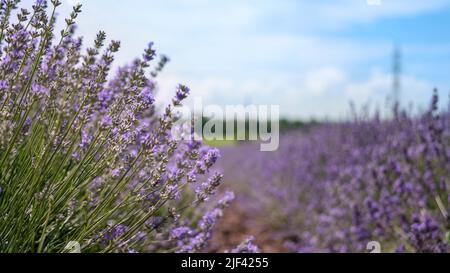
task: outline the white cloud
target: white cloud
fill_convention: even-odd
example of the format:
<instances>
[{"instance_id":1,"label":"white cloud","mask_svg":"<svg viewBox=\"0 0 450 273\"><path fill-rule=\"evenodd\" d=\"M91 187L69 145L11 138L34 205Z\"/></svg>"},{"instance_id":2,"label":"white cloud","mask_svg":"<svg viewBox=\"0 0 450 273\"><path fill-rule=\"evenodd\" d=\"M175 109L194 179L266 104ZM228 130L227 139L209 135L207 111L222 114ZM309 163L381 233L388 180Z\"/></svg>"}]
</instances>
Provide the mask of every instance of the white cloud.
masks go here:
<instances>
[{"instance_id":1,"label":"white cloud","mask_svg":"<svg viewBox=\"0 0 450 273\"><path fill-rule=\"evenodd\" d=\"M344 89L345 95L355 101L366 101L372 97L385 97L391 89L392 78L391 75L377 71L372 73L369 79L361 82L351 82L347 83Z\"/></svg>"},{"instance_id":2,"label":"white cloud","mask_svg":"<svg viewBox=\"0 0 450 273\"><path fill-rule=\"evenodd\" d=\"M351 82L346 85L344 89L346 96L354 100L359 101L375 100L386 99L392 89L392 76L393 75L378 71L373 71L369 79L361 82ZM409 75L403 75L401 78L401 90L403 90L401 95L403 102L415 102L416 104L423 102L421 99L429 95L433 87L429 82Z\"/></svg>"},{"instance_id":3,"label":"white cloud","mask_svg":"<svg viewBox=\"0 0 450 273\"><path fill-rule=\"evenodd\" d=\"M331 67L325 67L323 68L309 72L306 77L305 82L305 89L315 95L323 95L328 90L332 88L336 88L345 81L345 77L343 72L335 68Z\"/></svg>"}]
</instances>

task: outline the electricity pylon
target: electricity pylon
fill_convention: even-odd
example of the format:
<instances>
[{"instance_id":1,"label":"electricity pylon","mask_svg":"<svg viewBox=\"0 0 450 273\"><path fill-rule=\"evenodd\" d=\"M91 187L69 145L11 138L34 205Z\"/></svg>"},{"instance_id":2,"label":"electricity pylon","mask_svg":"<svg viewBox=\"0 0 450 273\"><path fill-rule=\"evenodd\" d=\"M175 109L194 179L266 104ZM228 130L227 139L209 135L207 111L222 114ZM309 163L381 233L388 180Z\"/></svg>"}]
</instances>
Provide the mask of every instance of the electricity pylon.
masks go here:
<instances>
[{"instance_id":1,"label":"electricity pylon","mask_svg":"<svg viewBox=\"0 0 450 273\"><path fill-rule=\"evenodd\" d=\"M394 105L399 104L400 99L401 83L401 68L402 70L401 63L401 51L399 47L395 47L394 50L393 54L392 73L393 78L392 93L392 101Z\"/></svg>"}]
</instances>

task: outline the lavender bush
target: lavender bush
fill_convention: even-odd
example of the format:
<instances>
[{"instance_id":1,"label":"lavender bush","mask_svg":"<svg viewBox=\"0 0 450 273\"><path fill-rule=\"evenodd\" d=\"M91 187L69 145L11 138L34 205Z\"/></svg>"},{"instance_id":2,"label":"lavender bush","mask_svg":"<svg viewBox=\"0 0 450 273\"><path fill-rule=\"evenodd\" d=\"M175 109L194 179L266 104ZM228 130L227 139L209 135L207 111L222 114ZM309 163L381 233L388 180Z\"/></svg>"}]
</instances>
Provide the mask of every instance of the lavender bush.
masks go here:
<instances>
[{"instance_id":1,"label":"lavender bush","mask_svg":"<svg viewBox=\"0 0 450 273\"><path fill-rule=\"evenodd\" d=\"M439 113L437 107L438 99L435 92L429 111L417 117L395 108L393 120L382 120L377 116L355 115L350 122L321 124L308 132L291 132L281 136L280 149L275 153L260 153L257 146L246 144L235 147L223 147L222 152L224 160L221 164L235 190L245 193L243 206L259 219L259 223L271 229L274 235L279 233L287 248L296 252L365 252L369 241L379 241L383 251L416 252L450 252L450 208L450 112Z\"/></svg>"},{"instance_id":2,"label":"lavender bush","mask_svg":"<svg viewBox=\"0 0 450 273\"><path fill-rule=\"evenodd\" d=\"M227 193L222 199L209 205L203 205L215 191L222 181L222 174L209 172L219 156L218 151L204 146L198 141L177 142L171 136L177 108L189 94L189 88L183 85L177 87L171 104L164 109L155 108L154 97L157 86L155 78L168 60L164 55L152 69L151 62L157 55L151 42L140 58L121 68L112 77L110 71L114 56L120 46L119 41L112 41L104 48L106 33L99 32L93 46L82 50L82 39L75 36L75 20L81 11L81 5L76 5L66 22L66 27L58 33L54 30L56 9L61 3L57 0L48 1L37 0L30 10L18 8L19 0L0 0L0 252L62 252L70 242L79 242L82 252L147 252L204 251L215 222L234 195ZM17 20L11 17L17 13Z\"/></svg>"}]
</instances>

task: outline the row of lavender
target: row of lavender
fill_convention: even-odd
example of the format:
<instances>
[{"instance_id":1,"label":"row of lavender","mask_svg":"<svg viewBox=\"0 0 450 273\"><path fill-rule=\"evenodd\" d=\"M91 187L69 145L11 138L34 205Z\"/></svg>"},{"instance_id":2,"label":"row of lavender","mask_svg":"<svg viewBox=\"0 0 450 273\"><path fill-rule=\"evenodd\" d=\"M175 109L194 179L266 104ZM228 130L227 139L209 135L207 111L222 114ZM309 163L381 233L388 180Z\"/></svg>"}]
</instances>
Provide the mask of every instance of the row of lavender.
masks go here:
<instances>
[{"instance_id":1,"label":"row of lavender","mask_svg":"<svg viewBox=\"0 0 450 273\"><path fill-rule=\"evenodd\" d=\"M395 111L395 117L390 121L380 120L377 116L369 118L354 117L351 122L321 125L308 132L293 132L282 135L280 149L275 153L260 153L254 145L242 145L223 148L222 166L227 174L227 179L236 189L245 193L243 199L247 208L251 208L253 215L259 215L260 223L271 228L275 234L281 234L286 247L293 251L358 252L366 251L369 242L374 241L380 243L382 251L431 252L450 252L450 206L450 112L439 113L437 106L438 99L435 93L430 110L419 117L414 117L403 111Z\"/></svg>"},{"instance_id":2,"label":"row of lavender","mask_svg":"<svg viewBox=\"0 0 450 273\"><path fill-rule=\"evenodd\" d=\"M209 172L219 156L218 151L204 146L199 142L177 142L171 134L176 116L176 107L189 95L189 88L180 84L174 92L173 102L164 109L155 108L154 95L157 85L155 78L167 61L167 57L161 56L161 61L153 66L152 61L157 56L151 42L142 56L127 66L120 68L114 77L110 77L110 70L114 57L120 46L119 41L112 41L104 49L105 33L99 32L93 46L83 50L81 38L75 36L75 20L81 11L81 5L76 5L66 22L65 29L55 31L56 10L61 3L57 0L47 1L39 0L29 9L19 8L19 0L0 0L0 239L0 252L52 252L71 251L94 252L192 252L205 250L215 222L234 195L230 191L219 200L208 200L222 182L222 174ZM248 240L234 251L247 251L252 245Z\"/></svg>"}]
</instances>

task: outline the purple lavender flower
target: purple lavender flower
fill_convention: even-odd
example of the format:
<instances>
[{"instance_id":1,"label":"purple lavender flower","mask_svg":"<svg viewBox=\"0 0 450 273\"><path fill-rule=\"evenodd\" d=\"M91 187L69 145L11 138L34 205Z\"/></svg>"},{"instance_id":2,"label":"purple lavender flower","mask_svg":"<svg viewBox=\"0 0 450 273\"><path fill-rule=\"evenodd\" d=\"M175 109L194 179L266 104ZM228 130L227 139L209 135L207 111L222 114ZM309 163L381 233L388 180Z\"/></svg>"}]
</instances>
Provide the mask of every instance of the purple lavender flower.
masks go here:
<instances>
[{"instance_id":1,"label":"purple lavender flower","mask_svg":"<svg viewBox=\"0 0 450 273\"><path fill-rule=\"evenodd\" d=\"M4 90L8 88L8 82L5 80L0 80L0 90Z\"/></svg>"},{"instance_id":2,"label":"purple lavender flower","mask_svg":"<svg viewBox=\"0 0 450 273\"><path fill-rule=\"evenodd\" d=\"M205 182L196 188L197 201L199 202L203 202L208 200L209 196L213 194L217 188L221 183L223 178L223 174L216 173Z\"/></svg>"},{"instance_id":3,"label":"purple lavender flower","mask_svg":"<svg viewBox=\"0 0 450 273\"><path fill-rule=\"evenodd\" d=\"M226 191L225 193L218 202L220 206L225 207L229 205L235 198L235 196L234 192L230 191Z\"/></svg>"},{"instance_id":4,"label":"purple lavender flower","mask_svg":"<svg viewBox=\"0 0 450 273\"><path fill-rule=\"evenodd\" d=\"M112 177L119 177L121 172L119 169L115 169L111 171L111 173Z\"/></svg>"},{"instance_id":5,"label":"purple lavender flower","mask_svg":"<svg viewBox=\"0 0 450 273\"><path fill-rule=\"evenodd\" d=\"M230 251L227 252L234 253L259 253L260 251L259 247L254 244L253 242L255 239L253 236L248 238L238 246Z\"/></svg>"},{"instance_id":6,"label":"purple lavender flower","mask_svg":"<svg viewBox=\"0 0 450 273\"><path fill-rule=\"evenodd\" d=\"M174 105L178 105L187 97L190 92L190 90L187 86L180 84L179 84L176 89L176 94L174 98L173 99L173 103Z\"/></svg>"},{"instance_id":7,"label":"purple lavender flower","mask_svg":"<svg viewBox=\"0 0 450 273\"><path fill-rule=\"evenodd\" d=\"M156 52L153 48L154 44L153 42L149 42L148 44L148 48L146 49L144 54L143 57L144 61L149 62L153 60L156 54Z\"/></svg>"},{"instance_id":8,"label":"purple lavender flower","mask_svg":"<svg viewBox=\"0 0 450 273\"><path fill-rule=\"evenodd\" d=\"M104 126L111 126L112 124L112 118L109 116L107 115L103 117L102 120L101 125Z\"/></svg>"},{"instance_id":9,"label":"purple lavender flower","mask_svg":"<svg viewBox=\"0 0 450 273\"><path fill-rule=\"evenodd\" d=\"M32 91L36 96L41 97L47 97L51 94L50 93L49 89L42 85L34 83L32 86Z\"/></svg>"},{"instance_id":10,"label":"purple lavender flower","mask_svg":"<svg viewBox=\"0 0 450 273\"><path fill-rule=\"evenodd\" d=\"M205 164L207 168L209 168L214 165L220 156L220 153L218 149L210 149L207 153L205 157Z\"/></svg>"},{"instance_id":11,"label":"purple lavender flower","mask_svg":"<svg viewBox=\"0 0 450 273\"><path fill-rule=\"evenodd\" d=\"M149 87L145 87L141 92L140 95L146 104L149 105L153 104L153 103L155 99L152 91Z\"/></svg>"},{"instance_id":12,"label":"purple lavender flower","mask_svg":"<svg viewBox=\"0 0 450 273\"><path fill-rule=\"evenodd\" d=\"M173 229L171 232L171 236L173 239L182 240L188 236L189 236L194 232L188 227L180 227Z\"/></svg>"},{"instance_id":13,"label":"purple lavender flower","mask_svg":"<svg viewBox=\"0 0 450 273\"><path fill-rule=\"evenodd\" d=\"M111 223L109 223L109 227L105 232L103 236L103 240L107 242L112 241L118 238L127 232L128 228L127 226L121 224L119 225L115 225Z\"/></svg>"}]
</instances>

